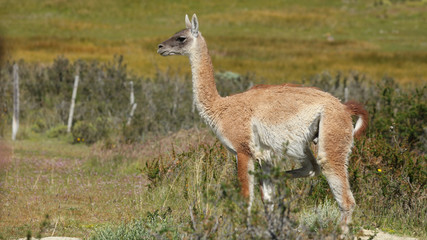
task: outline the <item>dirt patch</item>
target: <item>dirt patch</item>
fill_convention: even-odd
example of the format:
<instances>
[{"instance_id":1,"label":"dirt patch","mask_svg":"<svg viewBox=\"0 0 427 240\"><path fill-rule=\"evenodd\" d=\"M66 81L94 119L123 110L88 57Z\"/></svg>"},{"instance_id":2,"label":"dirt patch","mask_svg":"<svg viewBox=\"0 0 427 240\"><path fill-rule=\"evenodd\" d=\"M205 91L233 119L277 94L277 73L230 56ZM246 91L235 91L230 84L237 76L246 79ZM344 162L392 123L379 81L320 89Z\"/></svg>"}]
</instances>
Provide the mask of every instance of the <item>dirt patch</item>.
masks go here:
<instances>
[{"instance_id":1,"label":"dirt patch","mask_svg":"<svg viewBox=\"0 0 427 240\"><path fill-rule=\"evenodd\" d=\"M367 230L363 229L361 233L361 236L355 237L355 240L366 240L370 239L377 240L418 240L417 238L400 236L393 235L389 234L377 229L378 230ZM375 236L372 238L370 237Z\"/></svg>"}]
</instances>

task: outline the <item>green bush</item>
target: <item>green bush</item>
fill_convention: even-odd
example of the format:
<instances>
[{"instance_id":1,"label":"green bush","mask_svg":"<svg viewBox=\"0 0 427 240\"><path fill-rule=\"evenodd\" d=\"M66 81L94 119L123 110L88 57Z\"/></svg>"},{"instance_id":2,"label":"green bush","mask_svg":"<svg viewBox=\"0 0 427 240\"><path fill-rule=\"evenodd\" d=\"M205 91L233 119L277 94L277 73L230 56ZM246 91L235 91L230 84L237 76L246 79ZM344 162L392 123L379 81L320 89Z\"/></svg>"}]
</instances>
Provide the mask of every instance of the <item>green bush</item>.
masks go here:
<instances>
[{"instance_id":1,"label":"green bush","mask_svg":"<svg viewBox=\"0 0 427 240\"><path fill-rule=\"evenodd\" d=\"M107 120L109 125L103 129L97 129L97 132L107 131L118 133L124 142L142 141L152 135L162 135L182 129L190 128L202 121L194 108L192 97L192 81L188 77L182 77L165 72L159 72L153 79L136 76L128 71L122 57L116 56L112 61L104 64L94 61L79 61L72 62L62 57L57 58L51 66L42 65L20 61L21 98L25 99L21 104L21 123L29 122L35 132L43 132L54 126L67 123L75 74L78 68L80 79L74 114L74 122L85 121L94 123L99 119ZM395 137L400 142L407 142L410 149L418 149L423 152L427 150L425 121L427 117L426 94L427 85L409 88L405 88L396 83L393 78L387 77L375 81L358 72L352 72L346 75L338 73L334 76L325 72L302 81L304 85L317 87L328 92L343 100L355 100L364 104L370 114L369 136L383 136L391 145ZM246 90L253 85L255 78L250 75L241 75L230 72L221 72L215 74L218 91L223 96ZM12 86L10 81L0 81L0 99L3 119L11 119ZM126 124L130 111L130 81L133 82L137 106L130 125ZM0 79L9 79L12 71L12 63L6 62L0 70ZM110 134L99 134L104 137ZM395 131L392 135L390 128Z\"/></svg>"},{"instance_id":2,"label":"green bush","mask_svg":"<svg viewBox=\"0 0 427 240\"><path fill-rule=\"evenodd\" d=\"M100 228L96 229L95 233L91 236L90 240L123 240L158 239L181 239L178 233L177 226L173 224L170 220L169 213L167 212L161 213L157 210L153 212L148 212L146 216L127 224L123 224L119 226L107 226Z\"/></svg>"},{"instance_id":3,"label":"green bush","mask_svg":"<svg viewBox=\"0 0 427 240\"><path fill-rule=\"evenodd\" d=\"M46 122L42 119L37 119L33 124L31 127L31 130L34 132L39 133L44 132L47 128Z\"/></svg>"},{"instance_id":4,"label":"green bush","mask_svg":"<svg viewBox=\"0 0 427 240\"><path fill-rule=\"evenodd\" d=\"M365 221L375 223L377 227L388 227L397 229L402 228L417 229L422 231L423 227L423 222L427 221L425 214L427 207L425 200L427 178L425 162L427 160L425 155L420 155L416 152L410 151L407 144L397 142L391 146L385 138L378 137L376 138L371 138L356 142L356 145L351 156L349 169L350 175L350 183L355 195L356 201L363 204L363 209L370 213L363 216Z\"/></svg>"},{"instance_id":5,"label":"green bush","mask_svg":"<svg viewBox=\"0 0 427 240\"><path fill-rule=\"evenodd\" d=\"M72 130L73 139L74 143L85 143L90 144L96 142L98 139L96 128L93 124L87 121L78 121L74 126Z\"/></svg>"},{"instance_id":6,"label":"green bush","mask_svg":"<svg viewBox=\"0 0 427 240\"><path fill-rule=\"evenodd\" d=\"M61 124L52 128L47 131L47 136L50 138L57 138L59 137L67 134L67 126L62 124Z\"/></svg>"},{"instance_id":7,"label":"green bush","mask_svg":"<svg viewBox=\"0 0 427 240\"><path fill-rule=\"evenodd\" d=\"M98 140L105 139L109 138L110 125L109 121L105 119L101 118L97 118L93 123L88 121L79 121L73 126L72 131L73 139L74 143L82 143L91 144L97 142Z\"/></svg>"},{"instance_id":8,"label":"green bush","mask_svg":"<svg viewBox=\"0 0 427 240\"><path fill-rule=\"evenodd\" d=\"M201 122L199 116L194 109L192 97L192 80L188 77L182 77L165 72L160 72L153 78L147 78L133 75L127 68L122 56L115 56L112 61L106 63L79 60L72 62L63 57L59 57L49 66L19 61L19 71L21 82L20 90L21 98L26 100L21 101L21 123L34 123L34 131L43 132L52 127L61 124L66 124L68 120L72 91L77 70L80 78L74 112L74 122L84 121L92 122L98 133L106 131L120 133L120 138L125 142L143 141L148 136L166 134L183 128L188 129ZM222 74L217 74L217 80L220 94L225 95L246 90L253 83L253 77L226 72ZM3 119L11 118L12 107L11 103L13 86L10 81L0 81L0 108L4 108ZM135 100L137 106L130 126L126 125L131 108L130 103L130 81L133 81ZM13 63L7 61L0 69L0 79L10 79ZM100 124L96 122L98 118L107 121L109 125L99 129ZM100 140L109 135L100 133Z\"/></svg>"}]
</instances>

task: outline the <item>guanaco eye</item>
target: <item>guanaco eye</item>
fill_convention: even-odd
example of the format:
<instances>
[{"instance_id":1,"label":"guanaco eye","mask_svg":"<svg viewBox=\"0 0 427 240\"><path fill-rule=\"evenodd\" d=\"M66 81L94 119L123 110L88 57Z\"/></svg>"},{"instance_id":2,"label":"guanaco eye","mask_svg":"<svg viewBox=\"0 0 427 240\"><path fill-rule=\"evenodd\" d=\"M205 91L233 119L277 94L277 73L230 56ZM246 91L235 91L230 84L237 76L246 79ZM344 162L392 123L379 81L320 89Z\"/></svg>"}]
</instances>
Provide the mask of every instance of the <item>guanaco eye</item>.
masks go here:
<instances>
[{"instance_id":1,"label":"guanaco eye","mask_svg":"<svg viewBox=\"0 0 427 240\"><path fill-rule=\"evenodd\" d=\"M181 37L183 36L179 37L178 36L177 41L178 41L182 43L184 43L185 42L187 38L185 37Z\"/></svg>"}]
</instances>

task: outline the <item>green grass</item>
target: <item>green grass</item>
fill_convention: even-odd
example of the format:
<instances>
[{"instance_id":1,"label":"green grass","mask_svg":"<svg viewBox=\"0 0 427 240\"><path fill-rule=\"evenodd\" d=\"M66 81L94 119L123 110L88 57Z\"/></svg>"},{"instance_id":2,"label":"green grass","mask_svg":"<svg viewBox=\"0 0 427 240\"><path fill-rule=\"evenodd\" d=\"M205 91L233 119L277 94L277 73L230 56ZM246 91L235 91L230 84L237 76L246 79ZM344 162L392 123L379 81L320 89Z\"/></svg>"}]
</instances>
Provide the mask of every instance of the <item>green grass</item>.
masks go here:
<instances>
[{"instance_id":1,"label":"green grass","mask_svg":"<svg viewBox=\"0 0 427 240\"><path fill-rule=\"evenodd\" d=\"M176 1L92 1L68 1L54 0L39 2L24 0L19 3L15 1L1 0L0 5L0 30L5 41L8 56L12 59L22 58L30 61L51 63L59 54L72 59L97 59L106 61L114 54L123 54L131 69L142 75L154 76L157 67L161 69L171 68L175 71L189 73L188 61L184 58L166 59L156 55L156 45L184 27L184 14L198 13L200 23L200 29L207 40L216 70L227 70L241 73L252 72L270 82L297 81L324 70L332 72L356 70L370 75L375 78L390 75L405 83L418 83L426 80L427 30L426 20L427 1L404 1L391 4L387 1L312 1L271 1L262 4L258 1L240 1L231 3L225 0L210 2ZM335 40L332 44L325 40L328 33L334 36ZM381 6L373 3L384 2Z\"/></svg>"},{"instance_id":2,"label":"green grass","mask_svg":"<svg viewBox=\"0 0 427 240\"><path fill-rule=\"evenodd\" d=\"M172 239L201 236L208 232L211 238L222 239L226 236L249 238L264 234L267 225L259 190L255 191L252 220L253 226L249 232L246 228L245 201L238 196L235 160L208 130L187 130L159 139L130 145L118 144L109 149L102 143L89 147L83 144L70 144L69 140L52 140L41 134L28 134L26 138L13 143L3 140L1 147L8 146L11 156L0 172L2 177L0 236L6 239L24 237L29 230L33 236L68 236L98 239L154 239L161 237ZM382 170L379 174L376 154L380 154L387 145L390 160L401 146L390 147L382 140L369 138L356 144L350 163L350 179L358 206L353 217L353 234L357 234L360 228L370 229L379 228L397 234L423 237L427 235L422 224L425 219L425 201L414 192L414 200L409 200L398 191L405 191L405 172L417 169L410 166L397 167L395 172L389 169L390 163L380 163ZM336 233L336 206L324 177L305 179L276 179L286 197L274 201L288 201L284 207L290 210L288 218L296 229L303 222L308 230L313 229L324 236ZM316 236L313 232L294 232L304 238ZM423 178L417 178L412 187L419 188ZM281 166L287 169L295 166L284 162ZM398 153L407 157L416 156L410 153ZM193 209L194 224L188 207ZM422 161L422 156L418 156L418 161Z\"/></svg>"}]
</instances>

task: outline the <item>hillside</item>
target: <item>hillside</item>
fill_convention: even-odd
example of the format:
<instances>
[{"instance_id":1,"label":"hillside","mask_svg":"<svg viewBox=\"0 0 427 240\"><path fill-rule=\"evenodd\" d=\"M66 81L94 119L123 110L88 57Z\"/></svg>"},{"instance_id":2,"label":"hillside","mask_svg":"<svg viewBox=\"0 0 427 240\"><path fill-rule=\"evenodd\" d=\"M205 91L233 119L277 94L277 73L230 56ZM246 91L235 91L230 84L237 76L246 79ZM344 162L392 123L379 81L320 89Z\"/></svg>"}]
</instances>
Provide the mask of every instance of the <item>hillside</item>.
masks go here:
<instances>
[{"instance_id":1,"label":"hillside","mask_svg":"<svg viewBox=\"0 0 427 240\"><path fill-rule=\"evenodd\" d=\"M155 52L156 45L184 26L183 22L185 14L198 13L202 32L208 42L216 70L226 70L245 74L250 72L270 82L297 82L312 75L325 71L333 73L339 72L359 71L375 78L392 76L402 83L414 83L426 81L427 63L427 5L425 0L411 1L368 0L354 1L335 0L326 2L318 0L288 1L276 0L261 4L257 1L183 1L124 1L102 0L82 1L49 0L41 2L29 0L23 0L18 4L12 0L0 0L0 32L3 36L9 59L23 59L29 61L51 63L59 54L72 60L85 59L109 60L115 54L122 55L132 70L141 75L153 77L158 67L162 70L169 69L175 72L189 73L188 61L183 58L171 60L159 57Z\"/></svg>"}]
</instances>

